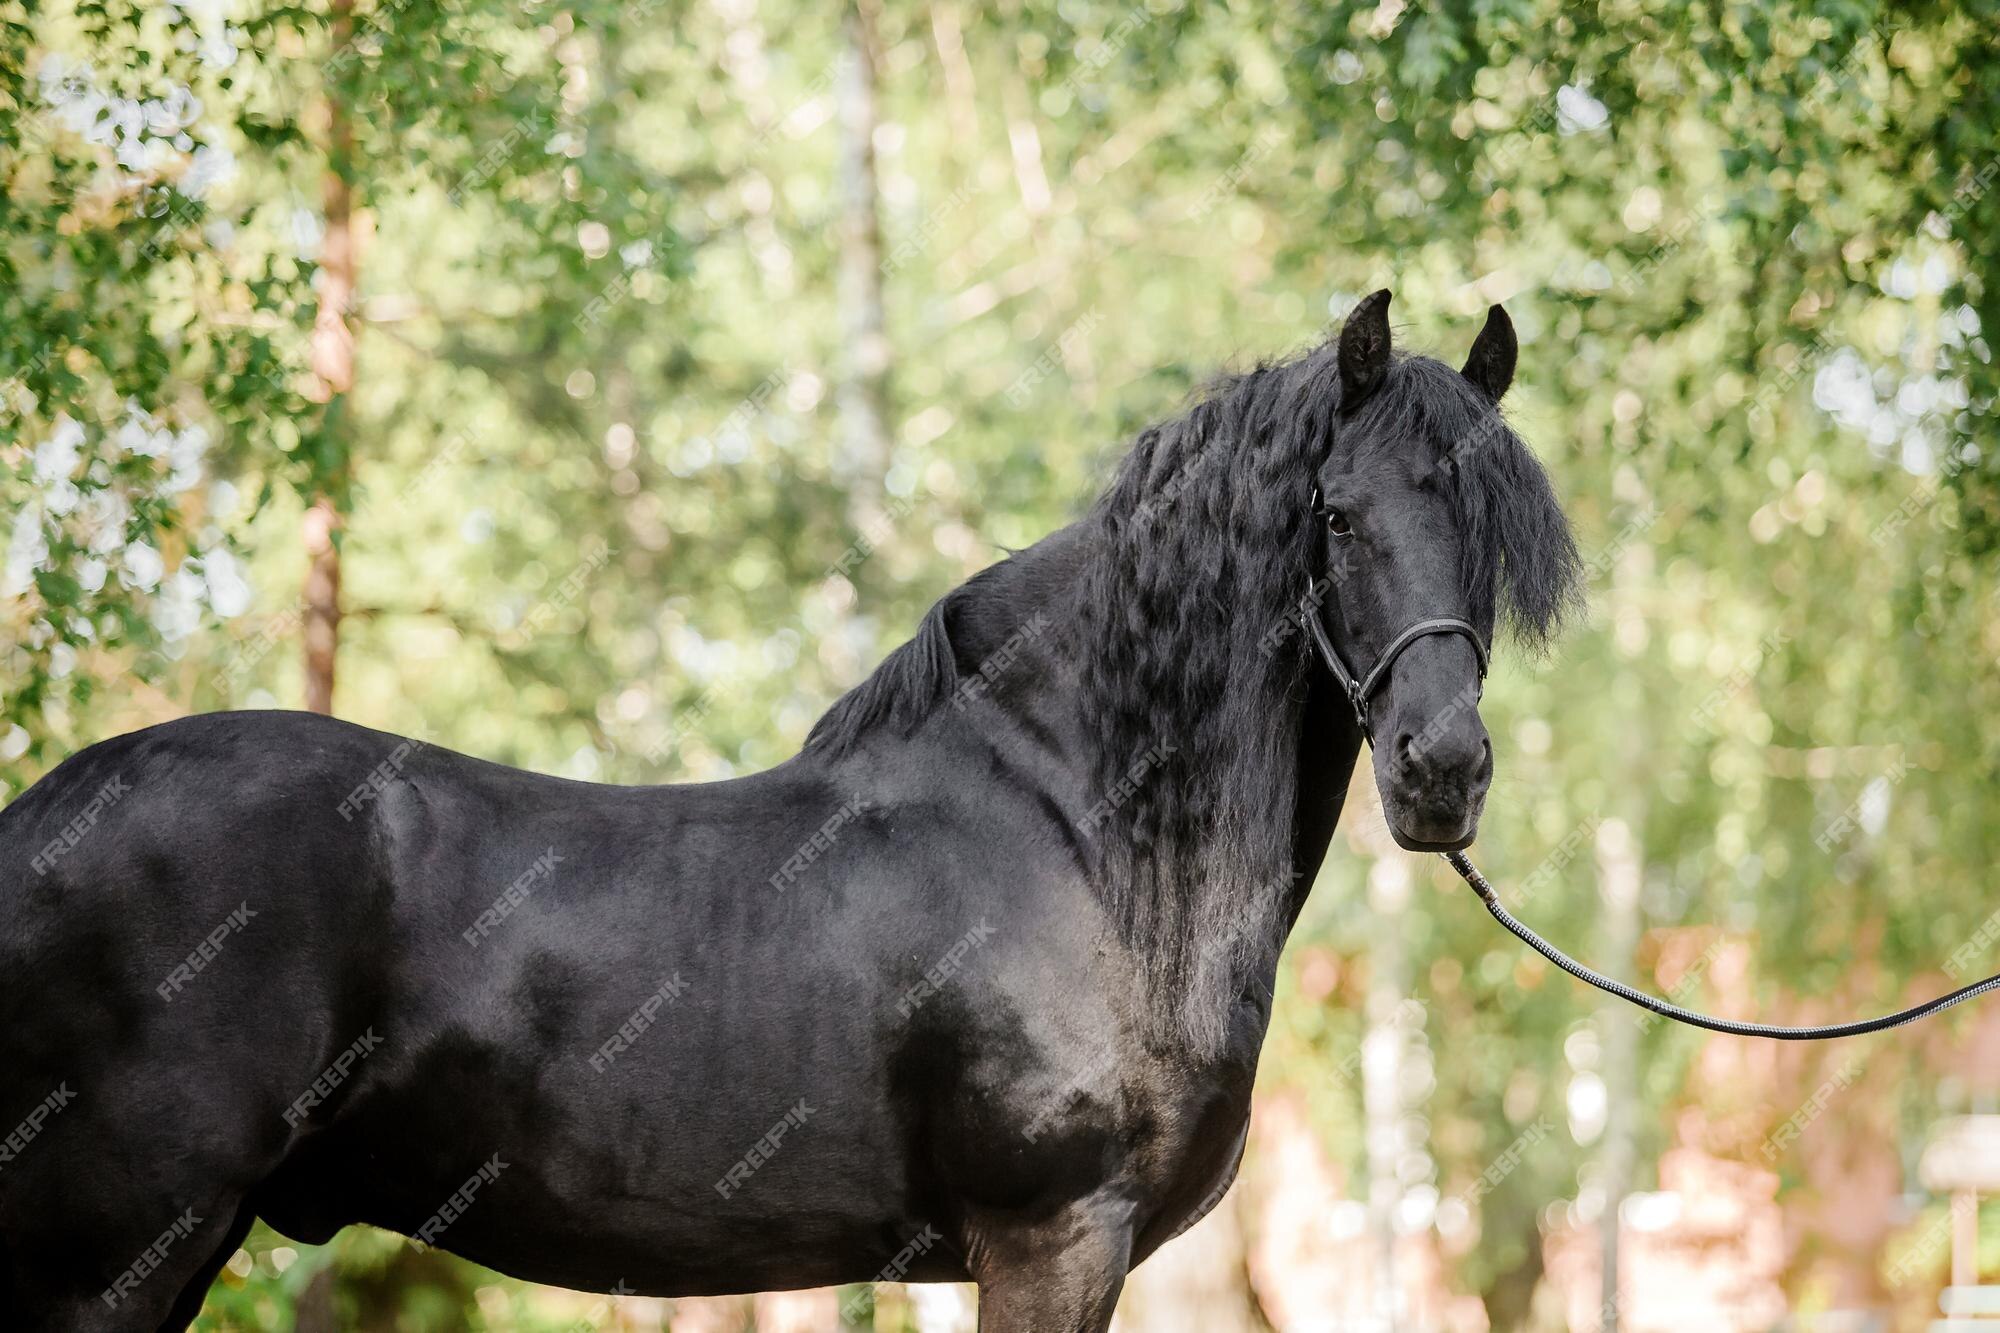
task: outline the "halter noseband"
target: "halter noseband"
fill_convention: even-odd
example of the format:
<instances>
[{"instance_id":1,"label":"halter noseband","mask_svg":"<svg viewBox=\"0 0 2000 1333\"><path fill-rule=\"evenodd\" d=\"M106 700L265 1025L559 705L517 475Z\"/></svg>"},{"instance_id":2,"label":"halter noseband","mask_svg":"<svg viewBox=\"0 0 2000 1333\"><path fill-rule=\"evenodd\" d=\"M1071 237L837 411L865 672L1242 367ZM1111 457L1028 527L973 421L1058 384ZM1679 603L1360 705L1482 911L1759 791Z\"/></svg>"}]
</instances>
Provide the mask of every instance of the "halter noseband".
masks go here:
<instances>
[{"instance_id":1,"label":"halter noseband","mask_svg":"<svg viewBox=\"0 0 2000 1333\"><path fill-rule=\"evenodd\" d=\"M1318 599L1310 586L1300 608L1321 660L1346 693L1362 734L1373 741L1367 706L1375 693L1385 683L1396 660L1411 644L1427 636L1445 634L1461 636L1471 644L1482 681L1487 673L1489 657L1485 643L1472 623L1456 617L1433 617L1414 622L1399 633L1390 643L1370 670L1358 677L1345 665L1324 623ZM1332 512L1323 502L1319 489L1315 486L1309 505L1315 518L1322 518Z\"/></svg>"}]
</instances>

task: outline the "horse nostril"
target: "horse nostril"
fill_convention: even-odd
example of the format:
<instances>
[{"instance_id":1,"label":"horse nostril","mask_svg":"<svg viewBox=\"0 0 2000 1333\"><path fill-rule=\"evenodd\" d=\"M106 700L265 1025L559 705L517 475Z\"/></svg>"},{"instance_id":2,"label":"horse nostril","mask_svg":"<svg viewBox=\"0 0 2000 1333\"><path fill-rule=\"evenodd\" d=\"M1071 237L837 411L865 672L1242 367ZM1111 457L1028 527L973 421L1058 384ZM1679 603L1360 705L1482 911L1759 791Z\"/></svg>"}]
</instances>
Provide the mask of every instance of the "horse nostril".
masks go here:
<instances>
[{"instance_id":1,"label":"horse nostril","mask_svg":"<svg viewBox=\"0 0 2000 1333\"><path fill-rule=\"evenodd\" d=\"M1475 739L1461 731L1439 736L1403 731L1396 735L1390 754L1391 771L1404 778L1452 775L1480 785L1488 781L1493 769L1492 744L1482 729Z\"/></svg>"}]
</instances>

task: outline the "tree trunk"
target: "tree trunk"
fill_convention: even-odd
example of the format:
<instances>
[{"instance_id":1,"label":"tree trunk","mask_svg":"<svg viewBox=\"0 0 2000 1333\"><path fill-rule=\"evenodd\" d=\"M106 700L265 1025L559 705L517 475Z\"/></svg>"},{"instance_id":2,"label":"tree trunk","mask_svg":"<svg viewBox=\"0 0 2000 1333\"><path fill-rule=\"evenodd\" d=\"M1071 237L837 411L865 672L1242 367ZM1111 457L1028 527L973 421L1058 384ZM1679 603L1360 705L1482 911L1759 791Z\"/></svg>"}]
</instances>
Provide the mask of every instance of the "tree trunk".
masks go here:
<instances>
[{"instance_id":1,"label":"tree trunk","mask_svg":"<svg viewBox=\"0 0 2000 1333\"><path fill-rule=\"evenodd\" d=\"M1366 1029L1362 1051L1364 1131L1367 1172L1367 1217L1372 1258L1371 1290L1374 1327L1390 1333L1403 1327L1404 1302L1397 1262L1397 1217L1404 1191L1399 1169L1404 1114L1404 1069L1409 1037L1404 1009L1409 995L1408 908L1412 885L1408 862L1387 855L1371 867L1368 882L1373 937L1370 944L1370 979L1365 1001Z\"/></svg>"},{"instance_id":2,"label":"tree trunk","mask_svg":"<svg viewBox=\"0 0 2000 1333\"><path fill-rule=\"evenodd\" d=\"M353 161L352 130L340 91L329 84L325 91L326 165L323 181L324 230L320 267L319 304L310 346L310 363L316 382L314 395L322 404L322 431L345 432L342 406L354 383L354 333L352 317L357 277L351 177ZM304 520L303 540L309 564L304 586L305 708L331 715L340 620L340 556L338 540L344 517L340 508L345 492L346 448L338 443L330 452L336 464L316 478L317 492ZM332 0L330 34L334 52L344 51L352 38L351 0Z\"/></svg>"},{"instance_id":3,"label":"tree trunk","mask_svg":"<svg viewBox=\"0 0 2000 1333\"><path fill-rule=\"evenodd\" d=\"M342 518L328 495L321 494L307 512L303 526L303 540L309 563L303 589L305 670L304 702L306 710L331 716L340 618L340 558L335 536Z\"/></svg>"},{"instance_id":4,"label":"tree trunk","mask_svg":"<svg viewBox=\"0 0 2000 1333\"><path fill-rule=\"evenodd\" d=\"M1620 1248L1622 1203L1632 1189L1635 1171L1635 1116L1638 1109L1637 1050L1640 1028L1623 1002L1608 1001L1599 1008L1606 1104L1606 1120L1600 1160L1604 1207L1599 1220L1601 1333L1615 1333L1619 1325ZM1597 843L1600 888L1605 910L1604 953L1616 975L1627 975L1640 933L1641 860L1636 835L1621 819L1607 819L1599 828Z\"/></svg>"},{"instance_id":5,"label":"tree trunk","mask_svg":"<svg viewBox=\"0 0 2000 1333\"><path fill-rule=\"evenodd\" d=\"M890 457L889 393L890 353L884 308L878 186L874 145L876 125L875 0L853 0L846 11L845 28L847 49L838 90L840 149L837 187L840 204L838 294L846 343L837 394L842 449L838 469L850 488L850 516L859 533L874 538L883 524L882 488Z\"/></svg>"},{"instance_id":6,"label":"tree trunk","mask_svg":"<svg viewBox=\"0 0 2000 1333\"><path fill-rule=\"evenodd\" d=\"M1601 1333L1616 1333L1622 1319L1619 1299L1623 1201L1633 1190L1637 1168L1636 1125L1641 1108L1637 1057L1642 1028L1622 1002L1607 999L1600 1005L1598 1020L1601 1043L1606 1119L1598 1163L1604 1202L1599 1220ZM1645 812L1643 795L1629 793L1623 801L1622 818L1606 818L1597 829L1596 856L1603 915L1603 955L1614 976L1628 975L1644 925L1642 905ZM1611 568L1608 604L1614 626L1637 626L1641 642L1644 631L1640 584L1644 574L1641 551L1628 549ZM1645 727L1628 725L1619 742L1620 771L1640 771L1652 748ZM1649 716L1641 702L1634 701L1629 715L1637 719Z\"/></svg>"}]
</instances>

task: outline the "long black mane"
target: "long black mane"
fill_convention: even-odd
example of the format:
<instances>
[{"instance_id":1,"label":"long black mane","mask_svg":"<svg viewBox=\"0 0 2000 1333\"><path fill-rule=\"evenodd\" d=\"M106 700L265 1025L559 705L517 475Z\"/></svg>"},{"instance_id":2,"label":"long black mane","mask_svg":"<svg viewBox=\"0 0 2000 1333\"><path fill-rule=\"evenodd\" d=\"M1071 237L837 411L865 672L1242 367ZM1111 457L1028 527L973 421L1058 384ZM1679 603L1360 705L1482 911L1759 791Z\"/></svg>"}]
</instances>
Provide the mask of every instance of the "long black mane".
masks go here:
<instances>
[{"instance_id":1,"label":"long black mane","mask_svg":"<svg viewBox=\"0 0 2000 1333\"><path fill-rule=\"evenodd\" d=\"M1095 751L1098 805L1073 813L1078 835L1096 851L1099 891L1161 994L1160 1016L1200 1050L1219 1042L1228 994L1248 963L1281 947L1294 876L1290 864L1308 662L1303 635L1284 631L1317 568L1319 539L1306 504L1315 474L1346 433L1419 442L1432 450L1437 483L1451 499L1465 546L1465 585L1478 623L1506 623L1531 648L1544 643L1579 597L1581 565L1565 519L1541 466L1490 403L1454 369L1424 356L1399 356L1369 400L1344 420L1335 348L1330 342L1293 360L1222 378L1186 413L1142 432L1084 522L1089 556L1064 605L1049 610L1063 630L1051 650L1070 653L1083 683L1077 718ZM990 570L939 601L913 638L819 719L807 745L835 755L878 726L909 733L949 697L959 678L949 628L954 609L979 596ZM1034 560L1036 547L1006 562Z\"/></svg>"}]
</instances>

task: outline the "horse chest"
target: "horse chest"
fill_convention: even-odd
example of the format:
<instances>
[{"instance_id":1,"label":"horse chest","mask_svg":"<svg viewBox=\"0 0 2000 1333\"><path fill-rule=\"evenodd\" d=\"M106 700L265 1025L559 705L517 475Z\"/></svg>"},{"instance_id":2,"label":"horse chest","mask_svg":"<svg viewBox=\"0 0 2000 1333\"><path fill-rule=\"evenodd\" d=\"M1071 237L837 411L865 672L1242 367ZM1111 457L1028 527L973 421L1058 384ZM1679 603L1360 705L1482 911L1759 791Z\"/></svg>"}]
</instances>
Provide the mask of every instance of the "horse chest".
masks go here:
<instances>
[{"instance_id":1,"label":"horse chest","mask_svg":"<svg viewBox=\"0 0 2000 1333\"><path fill-rule=\"evenodd\" d=\"M1218 1204L1235 1179L1247 1139L1250 1114L1250 1078L1247 1073L1216 1074L1177 1091L1177 1095L1154 1108L1148 1119L1162 1127L1154 1151L1133 1154L1136 1191L1144 1201L1134 1241L1136 1255L1146 1254L1194 1225Z\"/></svg>"}]
</instances>

